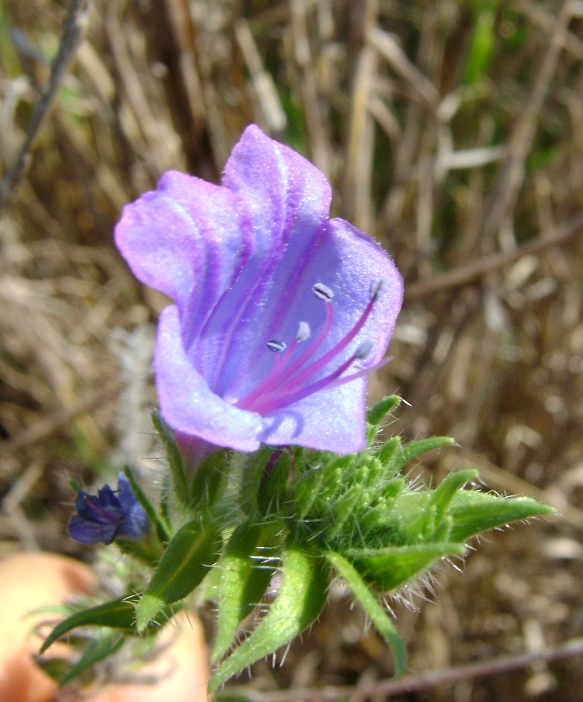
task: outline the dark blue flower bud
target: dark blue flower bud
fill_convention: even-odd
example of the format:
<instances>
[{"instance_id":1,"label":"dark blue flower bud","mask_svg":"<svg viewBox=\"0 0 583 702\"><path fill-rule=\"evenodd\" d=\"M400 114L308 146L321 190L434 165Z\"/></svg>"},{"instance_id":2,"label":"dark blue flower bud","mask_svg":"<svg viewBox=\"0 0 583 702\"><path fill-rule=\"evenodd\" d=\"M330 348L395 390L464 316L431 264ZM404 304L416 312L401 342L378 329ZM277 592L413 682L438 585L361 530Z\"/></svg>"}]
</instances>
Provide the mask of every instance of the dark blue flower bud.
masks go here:
<instances>
[{"instance_id":1,"label":"dark blue flower bud","mask_svg":"<svg viewBox=\"0 0 583 702\"><path fill-rule=\"evenodd\" d=\"M68 533L73 539L82 543L93 543L102 542L109 545L116 537L140 541L149 531L150 527L147 515L135 497L127 480L121 472L118 476L118 488L115 492L107 484L98 491L98 496L90 495L84 491L79 491L76 501L76 513L71 519L68 526Z\"/></svg>"}]
</instances>

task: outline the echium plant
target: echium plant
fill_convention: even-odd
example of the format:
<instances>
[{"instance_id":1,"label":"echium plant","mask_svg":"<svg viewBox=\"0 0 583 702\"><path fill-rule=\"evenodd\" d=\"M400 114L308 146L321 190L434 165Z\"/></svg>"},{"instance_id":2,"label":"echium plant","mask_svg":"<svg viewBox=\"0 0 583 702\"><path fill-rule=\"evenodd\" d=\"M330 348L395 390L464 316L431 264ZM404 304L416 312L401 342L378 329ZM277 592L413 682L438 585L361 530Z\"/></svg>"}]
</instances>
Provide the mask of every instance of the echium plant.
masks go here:
<instances>
[{"instance_id":1,"label":"echium plant","mask_svg":"<svg viewBox=\"0 0 583 702\"><path fill-rule=\"evenodd\" d=\"M402 300L402 280L392 261L376 242L342 219L328 219L331 192L323 175L299 155L250 126L227 161L221 187L173 171L164 175L158 188L126 207L116 230L116 243L137 278L175 301L160 316L154 363L160 407L153 420L167 451L171 487L154 506L129 469L120 475L117 492L105 485L96 497L80 491L68 533L80 542L114 542L144 567L128 571L126 591L114 600L74 611L47 637L42 650L77 627L86 627L76 659L47 667L64 685L77 677L84 681L101 661L138 641L151 641L195 591L216 603L217 621L210 691L214 691L232 676L291 641L320 615L332 580L341 578L393 650L397 675L406 669L406 651L382 598L412 583L440 559L464 554L467 539L488 529L548 512L548 508L524 497L504 498L467 488L478 473L472 469L451 474L434 489L411 484L402 470L426 451L454 443L443 436L405 444L397 436L380 443L378 430L400 399L391 395L365 412L366 376L387 362L384 357Z\"/></svg>"}]
</instances>

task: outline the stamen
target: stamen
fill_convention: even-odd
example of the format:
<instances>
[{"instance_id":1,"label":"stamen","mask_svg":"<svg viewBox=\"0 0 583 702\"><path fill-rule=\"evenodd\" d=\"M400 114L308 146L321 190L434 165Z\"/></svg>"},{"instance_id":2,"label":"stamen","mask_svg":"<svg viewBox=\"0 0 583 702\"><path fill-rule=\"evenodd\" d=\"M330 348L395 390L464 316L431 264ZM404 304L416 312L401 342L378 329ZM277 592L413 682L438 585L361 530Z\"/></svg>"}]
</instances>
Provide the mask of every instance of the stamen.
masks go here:
<instances>
[{"instance_id":1,"label":"stamen","mask_svg":"<svg viewBox=\"0 0 583 702\"><path fill-rule=\"evenodd\" d=\"M382 279L377 279L372 282L370 288L369 292L369 296L371 300L376 300L381 292L382 292L385 286L385 280L381 278Z\"/></svg>"},{"instance_id":2,"label":"stamen","mask_svg":"<svg viewBox=\"0 0 583 702\"><path fill-rule=\"evenodd\" d=\"M325 389L334 381L338 380L343 373L348 369L358 357L354 354L342 364L333 372L310 385L298 389L293 392L289 392L282 388L283 392L274 394L270 396L265 397L263 402L259 402L255 410L261 414L266 414L299 401L320 390Z\"/></svg>"},{"instance_id":3,"label":"stamen","mask_svg":"<svg viewBox=\"0 0 583 702\"><path fill-rule=\"evenodd\" d=\"M364 327L383 288L383 279L372 281L369 291L369 301L354 325L343 338L321 356L317 357L318 351L328 338L334 319L331 301L334 295L333 291L322 283L316 283L312 288L313 293L324 302L326 314L325 320L317 335L305 347L301 353L295 354L298 345L307 341L311 335L310 324L300 320L294 341L288 346L284 341L271 340L266 344L271 351L277 352L277 356L271 370L253 390L235 402L235 406L241 409L253 411L263 415L271 413L301 400L318 391L339 386L368 374L389 361L385 360L363 369L357 365L354 373L343 377L344 372L357 361L369 356L374 347L373 341L368 339L359 344L346 361L340 363L336 369L330 372L328 366L339 362L338 357L351 343ZM326 375L314 381L322 370Z\"/></svg>"},{"instance_id":4,"label":"stamen","mask_svg":"<svg viewBox=\"0 0 583 702\"><path fill-rule=\"evenodd\" d=\"M269 350L273 352L280 353L284 352L288 346L285 342L276 340L271 340L266 343Z\"/></svg>"},{"instance_id":5,"label":"stamen","mask_svg":"<svg viewBox=\"0 0 583 702\"><path fill-rule=\"evenodd\" d=\"M360 344L353 355L358 359L363 359L367 357L370 353L373 347L373 342L369 339Z\"/></svg>"},{"instance_id":6,"label":"stamen","mask_svg":"<svg viewBox=\"0 0 583 702\"><path fill-rule=\"evenodd\" d=\"M295 339L298 343L302 343L308 339L311 335L311 329L308 323L304 321L300 321L296 334Z\"/></svg>"},{"instance_id":7,"label":"stamen","mask_svg":"<svg viewBox=\"0 0 583 702\"><path fill-rule=\"evenodd\" d=\"M294 377L285 384L290 389L309 379L325 366L348 346L361 330L369 316L372 310L375 301L371 299L357 322L350 332L331 349L324 354L317 360ZM300 359L298 358L292 366L294 366L293 373L290 373L290 368L286 369L284 374L288 379L300 366L296 366L297 363ZM311 350L311 344L306 351ZM332 306L327 303L327 308Z\"/></svg>"},{"instance_id":8,"label":"stamen","mask_svg":"<svg viewBox=\"0 0 583 702\"><path fill-rule=\"evenodd\" d=\"M322 283L316 283L312 288L312 292L320 299L326 302L330 302L334 297L334 293L329 287Z\"/></svg>"}]
</instances>

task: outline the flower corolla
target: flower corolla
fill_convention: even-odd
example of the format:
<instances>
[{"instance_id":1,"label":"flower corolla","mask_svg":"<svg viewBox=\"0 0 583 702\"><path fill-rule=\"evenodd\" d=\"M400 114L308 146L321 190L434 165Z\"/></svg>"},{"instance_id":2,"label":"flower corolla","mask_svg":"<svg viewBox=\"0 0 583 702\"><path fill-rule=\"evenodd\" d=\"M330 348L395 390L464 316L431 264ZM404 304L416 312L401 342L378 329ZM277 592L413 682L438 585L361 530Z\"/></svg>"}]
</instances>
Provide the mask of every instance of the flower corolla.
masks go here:
<instances>
[{"instance_id":1,"label":"flower corolla","mask_svg":"<svg viewBox=\"0 0 583 702\"><path fill-rule=\"evenodd\" d=\"M160 316L154 362L161 414L183 442L196 441L243 451L256 451L262 443L274 445L294 444L341 453L359 452L365 445L365 397L367 374L381 365L402 301L402 279L388 255L375 241L342 219L328 218L332 190L322 173L293 150L267 137L256 125L250 125L232 151L220 186L172 170L164 174L157 188L125 207L115 232L116 243L138 280L170 297L176 303L165 308Z\"/></svg>"},{"instance_id":2,"label":"flower corolla","mask_svg":"<svg viewBox=\"0 0 583 702\"><path fill-rule=\"evenodd\" d=\"M110 544L116 537L134 540L140 540L149 532L150 526L148 517L136 498L127 479L121 472L118 476L118 488L116 492L107 484L100 488L97 495L91 495L82 490L78 493L75 504L77 513L71 519L68 526L68 533L74 540L84 543L99 543Z\"/></svg>"}]
</instances>

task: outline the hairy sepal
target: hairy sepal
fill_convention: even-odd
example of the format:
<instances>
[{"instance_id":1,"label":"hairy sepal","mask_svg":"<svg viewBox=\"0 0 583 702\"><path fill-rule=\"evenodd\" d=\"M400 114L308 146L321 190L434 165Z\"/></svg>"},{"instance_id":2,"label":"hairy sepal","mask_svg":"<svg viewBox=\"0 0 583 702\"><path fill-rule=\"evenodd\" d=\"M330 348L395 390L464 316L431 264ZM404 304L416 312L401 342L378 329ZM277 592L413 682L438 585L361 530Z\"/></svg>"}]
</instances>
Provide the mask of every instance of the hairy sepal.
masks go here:
<instances>
[{"instance_id":1,"label":"hairy sepal","mask_svg":"<svg viewBox=\"0 0 583 702\"><path fill-rule=\"evenodd\" d=\"M219 660L232 645L240 623L254 608L261 600L270 582L275 569L269 558L270 553L274 554L281 526L276 523L262 527L254 525L243 524L234 531L218 564L220 571L218 616L218 631L212 655L212 661Z\"/></svg>"},{"instance_id":2,"label":"hairy sepal","mask_svg":"<svg viewBox=\"0 0 583 702\"><path fill-rule=\"evenodd\" d=\"M218 667L211 678L208 691L213 692L228 679L262 658L272 653L298 635L315 620L320 613L326 600L329 577L329 568L325 559L308 551L300 545L288 545L283 549L282 580L279 592L274 602L251 635L237 647Z\"/></svg>"}]
</instances>

